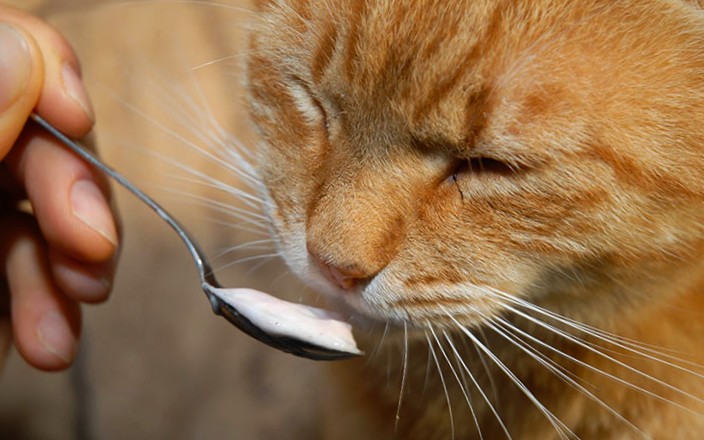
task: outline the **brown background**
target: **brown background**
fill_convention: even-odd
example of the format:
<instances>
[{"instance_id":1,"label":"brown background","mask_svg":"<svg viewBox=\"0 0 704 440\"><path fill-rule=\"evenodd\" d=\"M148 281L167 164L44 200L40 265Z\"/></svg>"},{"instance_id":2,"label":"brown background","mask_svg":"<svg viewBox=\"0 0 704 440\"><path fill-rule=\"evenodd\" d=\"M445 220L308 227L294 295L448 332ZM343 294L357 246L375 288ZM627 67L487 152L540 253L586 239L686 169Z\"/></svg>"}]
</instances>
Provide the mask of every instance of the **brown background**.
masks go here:
<instances>
[{"instance_id":1,"label":"brown background","mask_svg":"<svg viewBox=\"0 0 704 440\"><path fill-rule=\"evenodd\" d=\"M84 337L79 365L67 373L49 374L30 369L13 351L0 379L0 439L84 439L316 439L318 364L280 354L255 343L211 315L207 301L198 288L195 268L175 234L121 189L115 188L125 230L124 248L113 296L106 305L85 308ZM96 135L102 156L169 208L193 231L213 257L227 247L261 238L213 220L217 216L183 194L194 194L234 204L238 203L211 189L181 181L189 174L167 163L165 156L236 185L233 175L203 158L167 133L171 129L203 146L197 132L214 133L208 127L203 104L182 122L175 116L188 100L205 102L222 125L248 144L253 142L241 104L241 56L246 53L246 27L251 18L247 2L229 1L240 9L172 1L15 0L8 3L33 11L59 28L78 50L98 117ZM298 300L302 290L276 259L259 266L260 259L224 268L218 275L227 285L256 287ZM270 250L235 252L214 260L216 267Z\"/></svg>"}]
</instances>

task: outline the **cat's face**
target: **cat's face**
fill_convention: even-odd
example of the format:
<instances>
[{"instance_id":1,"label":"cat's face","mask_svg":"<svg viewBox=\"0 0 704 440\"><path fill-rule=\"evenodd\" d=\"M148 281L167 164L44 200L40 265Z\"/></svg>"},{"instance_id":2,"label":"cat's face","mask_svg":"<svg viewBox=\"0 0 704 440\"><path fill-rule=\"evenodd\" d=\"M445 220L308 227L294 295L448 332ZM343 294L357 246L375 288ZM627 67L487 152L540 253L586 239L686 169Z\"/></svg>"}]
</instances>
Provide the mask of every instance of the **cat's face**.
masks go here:
<instances>
[{"instance_id":1,"label":"cat's face","mask_svg":"<svg viewBox=\"0 0 704 440\"><path fill-rule=\"evenodd\" d=\"M567 314L578 315L589 301L618 305L687 263L700 245L704 158L704 61L701 37L689 30L692 18L673 2L641 1L527 2L414 0L283 0L265 3L253 37L248 79L252 114L262 136L259 164L275 235L287 264L301 277L370 317L419 325L481 322L506 307L506 294L536 302L547 301Z\"/></svg>"}]
</instances>

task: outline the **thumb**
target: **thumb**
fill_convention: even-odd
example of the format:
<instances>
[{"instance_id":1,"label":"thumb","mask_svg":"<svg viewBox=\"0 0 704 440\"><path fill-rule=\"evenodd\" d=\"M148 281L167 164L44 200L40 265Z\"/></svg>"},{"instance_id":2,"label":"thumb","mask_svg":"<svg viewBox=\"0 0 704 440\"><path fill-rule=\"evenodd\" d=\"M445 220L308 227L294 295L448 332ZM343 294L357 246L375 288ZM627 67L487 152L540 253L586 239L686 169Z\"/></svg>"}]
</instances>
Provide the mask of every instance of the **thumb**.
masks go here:
<instances>
[{"instance_id":1,"label":"thumb","mask_svg":"<svg viewBox=\"0 0 704 440\"><path fill-rule=\"evenodd\" d=\"M7 23L0 22L0 159L4 158L17 139L24 126L29 115L36 105L40 95L43 82L44 70L43 60L39 49L33 38L20 28Z\"/></svg>"}]
</instances>

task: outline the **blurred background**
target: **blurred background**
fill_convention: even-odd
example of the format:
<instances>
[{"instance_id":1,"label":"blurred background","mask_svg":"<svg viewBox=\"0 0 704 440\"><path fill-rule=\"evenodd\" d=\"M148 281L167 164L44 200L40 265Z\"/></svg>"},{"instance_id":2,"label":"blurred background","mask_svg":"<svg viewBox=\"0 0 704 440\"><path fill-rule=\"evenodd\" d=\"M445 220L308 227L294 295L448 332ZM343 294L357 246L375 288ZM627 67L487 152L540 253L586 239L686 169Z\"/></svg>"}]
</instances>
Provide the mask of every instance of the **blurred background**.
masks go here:
<instances>
[{"instance_id":1,"label":"blurred background","mask_svg":"<svg viewBox=\"0 0 704 440\"><path fill-rule=\"evenodd\" d=\"M42 373L29 368L13 350L0 380L0 439L255 439L317 439L317 401L321 365L278 353L252 341L213 315L198 283L195 269L182 243L164 223L120 188L114 187L124 226L123 252L112 298L107 304L84 308L84 335L78 366L65 373ZM220 142L233 143L217 126L234 135L245 145L254 145L244 108L241 84L243 57L247 53L246 30L253 17L247 1L229 0L226 5L202 1L14 0L5 2L41 16L61 30L78 52L98 119L95 134L102 157L153 196L188 226L212 257L223 285L259 288L298 301L304 291L275 257L266 237L226 212L232 207L250 209L222 190L203 182L203 176L212 176L232 187L242 186L233 172L197 150L211 151Z\"/></svg>"}]
</instances>

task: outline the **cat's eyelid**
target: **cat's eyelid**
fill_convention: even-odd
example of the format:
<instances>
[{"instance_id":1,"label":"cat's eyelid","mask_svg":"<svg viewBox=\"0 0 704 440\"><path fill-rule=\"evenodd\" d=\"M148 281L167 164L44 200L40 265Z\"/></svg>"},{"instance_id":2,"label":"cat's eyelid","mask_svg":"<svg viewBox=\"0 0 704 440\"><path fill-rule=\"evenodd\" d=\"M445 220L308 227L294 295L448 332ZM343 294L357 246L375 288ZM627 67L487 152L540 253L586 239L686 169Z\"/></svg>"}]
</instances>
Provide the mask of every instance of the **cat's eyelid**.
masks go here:
<instances>
[{"instance_id":1,"label":"cat's eyelid","mask_svg":"<svg viewBox=\"0 0 704 440\"><path fill-rule=\"evenodd\" d=\"M438 136L432 139L421 139L416 137L412 137L412 143L415 149L427 153L438 153L451 160L452 164L445 176L456 182L459 175L465 172L481 172L487 170L494 173L509 176L533 169L538 162L534 163L524 156L510 154L506 151L498 151L489 144L485 143L474 144L469 146L463 143L453 142Z\"/></svg>"},{"instance_id":2,"label":"cat's eyelid","mask_svg":"<svg viewBox=\"0 0 704 440\"><path fill-rule=\"evenodd\" d=\"M314 104L318 109L322 115L323 119L323 124L326 131L329 129L329 119L328 112L323 105L321 101L317 99L314 95L311 95L311 98Z\"/></svg>"},{"instance_id":3,"label":"cat's eyelid","mask_svg":"<svg viewBox=\"0 0 704 440\"><path fill-rule=\"evenodd\" d=\"M313 92L307 83L298 77L291 75L289 90L293 99L296 103L297 108L301 111L308 121L312 123L322 123L326 131L329 127L328 120L328 113L321 101Z\"/></svg>"},{"instance_id":4,"label":"cat's eyelid","mask_svg":"<svg viewBox=\"0 0 704 440\"><path fill-rule=\"evenodd\" d=\"M446 175L445 181L455 186L458 190L462 199L465 200L465 193L463 192L464 178L476 178L478 177L495 179L508 178L520 174L524 169L513 163L492 158L488 156L478 156L466 158L456 158L452 163L451 167Z\"/></svg>"}]
</instances>

